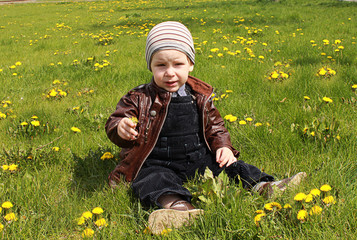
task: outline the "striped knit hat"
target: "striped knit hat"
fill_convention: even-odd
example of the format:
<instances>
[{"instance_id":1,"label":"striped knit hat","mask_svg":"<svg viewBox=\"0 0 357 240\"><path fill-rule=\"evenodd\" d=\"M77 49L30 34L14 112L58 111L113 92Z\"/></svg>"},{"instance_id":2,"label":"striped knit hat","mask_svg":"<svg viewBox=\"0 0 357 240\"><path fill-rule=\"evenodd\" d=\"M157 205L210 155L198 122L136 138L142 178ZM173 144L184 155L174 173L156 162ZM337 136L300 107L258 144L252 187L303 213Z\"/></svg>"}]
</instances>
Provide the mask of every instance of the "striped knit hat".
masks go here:
<instances>
[{"instance_id":1,"label":"striped knit hat","mask_svg":"<svg viewBox=\"0 0 357 240\"><path fill-rule=\"evenodd\" d=\"M163 22L153 27L147 36L146 45L145 55L148 69L151 71L151 60L154 53L160 50L177 50L182 52L186 54L193 64L195 63L195 52L193 40L192 36L189 30L182 24L178 22L170 21L166 21L168 22Z\"/></svg>"}]
</instances>

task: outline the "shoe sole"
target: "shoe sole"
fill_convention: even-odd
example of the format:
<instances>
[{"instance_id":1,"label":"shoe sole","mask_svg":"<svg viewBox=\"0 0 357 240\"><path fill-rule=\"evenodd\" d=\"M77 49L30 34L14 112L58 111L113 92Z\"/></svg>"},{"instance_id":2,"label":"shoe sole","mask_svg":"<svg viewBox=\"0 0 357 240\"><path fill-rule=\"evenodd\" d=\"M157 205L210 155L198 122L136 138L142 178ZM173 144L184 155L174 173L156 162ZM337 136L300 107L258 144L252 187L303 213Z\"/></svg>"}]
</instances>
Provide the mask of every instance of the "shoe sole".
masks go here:
<instances>
[{"instance_id":1,"label":"shoe sole","mask_svg":"<svg viewBox=\"0 0 357 240\"><path fill-rule=\"evenodd\" d=\"M200 215L203 215L204 211L201 209L195 209L191 210L183 211L172 209L161 209L155 211L150 214L148 221L149 228L152 233L155 234L161 234L164 229L173 228L179 228L183 226L184 225L189 225L192 221L193 220Z\"/></svg>"},{"instance_id":2,"label":"shoe sole","mask_svg":"<svg viewBox=\"0 0 357 240\"><path fill-rule=\"evenodd\" d=\"M307 176L308 175L304 172L300 172L298 173L292 177L291 178L287 184L286 183L278 184L279 187L281 191L285 191L288 188L292 188L298 186Z\"/></svg>"}]
</instances>

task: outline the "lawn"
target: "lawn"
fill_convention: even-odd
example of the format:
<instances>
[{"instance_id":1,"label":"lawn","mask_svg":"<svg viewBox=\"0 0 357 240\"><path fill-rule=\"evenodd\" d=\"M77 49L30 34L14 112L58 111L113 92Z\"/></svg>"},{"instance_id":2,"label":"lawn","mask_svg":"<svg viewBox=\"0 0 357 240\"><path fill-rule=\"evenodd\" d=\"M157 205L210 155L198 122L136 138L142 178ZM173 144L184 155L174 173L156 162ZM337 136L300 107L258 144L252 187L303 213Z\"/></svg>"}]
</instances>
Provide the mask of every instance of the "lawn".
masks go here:
<instances>
[{"instance_id":1,"label":"lawn","mask_svg":"<svg viewBox=\"0 0 357 240\"><path fill-rule=\"evenodd\" d=\"M264 0L190 0L180 1L84 1L44 2L24 4L0 5L0 205L0 234L3 239L81 239L85 235L100 239L356 239L357 217L357 185L356 181L357 119L356 101L357 97L357 3L332 0L305 1L287 0L274 1ZM279 179L289 177L300 171L307 172L308 178L300 186L268 199L253 194L228 181L224 175L214 179L207 174L203 178L192 180L187 183L194 196L193 203L206 213L190 226L153 236L147 227L148 216L155 209L143 207L133 195L128 183L121 183L118 189L110 189L107 184L107 176L120 160L120 149L110 142L104 131L105 122L122 96L133 87L151 81L151 73L146 69L145 54L146 33L156 24L168 20L183 22L191 31L195 41L196 63L192 75L206 81L216 89L213 100L224 118L234 145L241 153L241 159L260 168Z\"/></svg>"}]
</instances>

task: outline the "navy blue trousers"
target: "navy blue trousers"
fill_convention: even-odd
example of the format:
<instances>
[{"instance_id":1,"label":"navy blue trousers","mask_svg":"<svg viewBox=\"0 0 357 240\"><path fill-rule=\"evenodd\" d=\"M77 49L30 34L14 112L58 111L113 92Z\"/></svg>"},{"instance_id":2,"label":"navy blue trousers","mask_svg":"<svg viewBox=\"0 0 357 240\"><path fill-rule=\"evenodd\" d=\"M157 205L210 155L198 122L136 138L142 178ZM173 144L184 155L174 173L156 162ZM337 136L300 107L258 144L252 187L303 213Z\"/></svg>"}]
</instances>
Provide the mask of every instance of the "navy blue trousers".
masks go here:
<instances>
[{"instance_id":1,"label":"navy blue trousers","mask_svg":"<svg viewBox=\"0 0 357 240\"><path fill-rule=\"evenodd\" d=\"M242 186L246 189L250 189L257 183L263 181L273 181L274 177L263 172L255 166L246 163L240 160L232 164L228 167L224 167L220 168L218 163L215 161L215 157L210 153L208 149L203 148L190 154L183 160L173 160L173 161L148 158L143 165L136 178L133 182L131 186L134 193L145 206L157 206L162 207L158 202L158 198L164 194L178 194L187 201L191 201L192 195L187 189L183 187L183 183L189 179L195 176L196 172L199 174L203 174L207 166L213 173L217 177L222 171L225 171L230 179L234 180L238 185L241 180Z\"/></svg>"}]
</instances>

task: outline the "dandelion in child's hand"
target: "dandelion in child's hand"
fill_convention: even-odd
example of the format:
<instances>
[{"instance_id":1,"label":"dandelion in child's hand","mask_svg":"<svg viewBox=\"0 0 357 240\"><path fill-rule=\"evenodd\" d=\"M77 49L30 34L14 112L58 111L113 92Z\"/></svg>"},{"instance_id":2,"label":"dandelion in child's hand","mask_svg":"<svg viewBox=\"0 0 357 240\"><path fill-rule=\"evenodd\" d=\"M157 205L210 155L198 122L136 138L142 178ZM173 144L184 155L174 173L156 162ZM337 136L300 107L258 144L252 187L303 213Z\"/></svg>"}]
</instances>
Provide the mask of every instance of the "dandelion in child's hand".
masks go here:
<instances>
[{"instance_id":1,"label":"dandelion in child's hand","mask_svg":"<svg viewBox=\"0 0 357 240\"><path fill-rule=\"evenodd\" d=\"M7 209L9 209L13 207L13 204L11 202L7 201L2 204L2 208Z\"/></svg>"},{"instance_id":2,"label":"dandelion in child's hand","mask_svg":"<svg viewBox=\"0 0 357 240\"><path fill-rule=\"evenodd\" d=\"M319 206L316 205L311 208L309 213L311 214L309 215L313 215L313 214L317 215L321 214L322 210L323 209Z\"/></svg>"},{"instance_id":3,"label":"dandelion in child's hand","mask_svg":"<svg viewBox=\"0 0 357 240\"><path fill-rule=\"evenodd\" d=\"M93 237L94 233L94 230L93 230L89 228L88 228L84 230L82 234L82 237Z\"/></svg>"},{"instance_id":4,"label":"dandelion in child's hand","mask_svg":"<svg viewBox=\"0 0 357 240\"><path fill-rule=\"evenodd\" d=\"M98 215L104 212L102 208L101 207L97 207L93 209L92 212L94 214Z\"/></svg>"},{"instance_id":5,"label":"dandelion in child's hand","mask_svg":"<svg viewBox=\"0 0 357 240\"><path fill-rule=\"evenodd\" d=\"M76 133L81 132L81 130L80 129L76 127L72 127L71 130Z\"/></svg>"},{"instance_id":6,"label":"dandelion in child's hand","mask_svg":"<svg viewBox=\"0 0 357 240\"><path fill-rule=\"evenodd\" d=\"M134 116L129 119L135 124L139 123L138 122L138 121L137 117Z\"/></svg>"},{"instance_id":7,"label":"dandelion in child's hand","mask_svg":"<svg viewBox=\"0 0 357 240\"><path fill-rule=\"evenodd\" d=\"M326 192L330 191L332 189L330 185L326 184L325 184L321 186L320 189L321 191Z\"/></svg>"},{"instance_id":8,"label":"dandelion in child's hand","mask_svg":"<svg viewBox=\"0 0 357 240\"><path fill-rule=\"evenodd\" d=\"M294 198L295 201L302 201L306 199L306 194L299 192L301 193L296 194Z\"/></svg>"},{"instance_id":9,"label":"dandelion in child's hand","mask_svg":"<svg viewBox=\"0 0 357 240\"><path fill-rule=\"evenodd\" d=\"M297 219L301 221L303 221L307 218L308 214L306 210L299 210L298 214L297 215Z\"/></svg>"}]
</instances>

